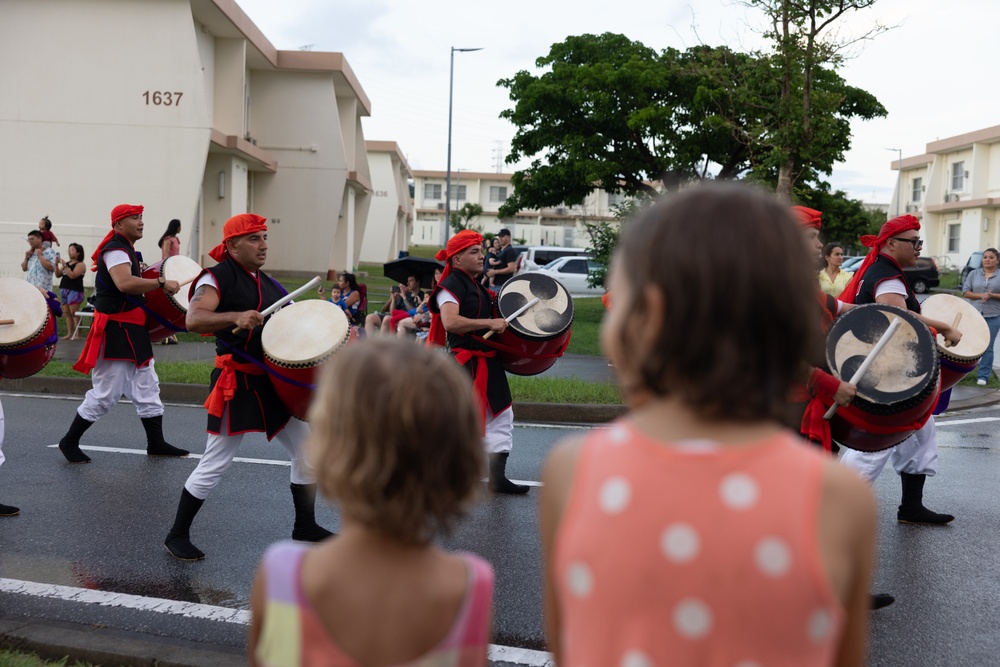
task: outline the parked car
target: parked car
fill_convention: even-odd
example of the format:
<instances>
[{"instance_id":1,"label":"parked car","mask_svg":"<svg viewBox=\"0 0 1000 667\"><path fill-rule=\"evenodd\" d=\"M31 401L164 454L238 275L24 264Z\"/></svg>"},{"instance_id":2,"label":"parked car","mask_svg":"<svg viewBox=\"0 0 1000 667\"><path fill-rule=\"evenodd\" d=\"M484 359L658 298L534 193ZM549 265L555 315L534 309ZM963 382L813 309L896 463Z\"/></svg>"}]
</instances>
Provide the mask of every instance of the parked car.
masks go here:
<instances>
[{"instance_id":1,"label":"parked car","mask_svg":"<svg viewBox=\"0 0 1000 667\"><path fill-rule=\"evenodd\" d=\"M931 258L919 257L915 266L904 268L904 273L912 290L916 293L921 294L925 293L930 289L936 287L940 284L939 273L938 269L934 261Z\"/></svg>"},{"instance_id":2,"label":"parked car","mask_svg":"<svg viewBox=\"0 0 1000 667\"><path fill-rule=\"evenodd\" d=\"M966 265L962 268L960 280L959 289L964 285L967 276L976 269L981 268L982 264L982 252L978 251L974 251L967 261Z\"/></svg>"},{"instance_id":3,"label":"parked car","mask_svg":"<svg viewBox=\"0 0 1000 667\"><path fill-rule=\"evenodd\" d=\"M569 256L586 257L587 253L586 249L573 247L551 246L528 246L520 254L516 268L515 275L529 271L533 271L543 267L557 259Z\"/></svg>"},{"instance_id":4,"label":"parked car","mask_svg":"<svg viewBox=\"0 0 1000 667\"><path fill-rule=\"evenodd\" d=\"M591 272L602 268L600 265L585 257L567 256L549 262L543 267L531 272L545 274L557 280L564 285L571 296L601 296L605 291L603 287L591 287L588 283L588 278Z\"/></svg>"},{"instance_id":5,"label":"parked car","mask_svg":"<svg viewBox=\"0 0 1000 667\"><path fill-rule=\"evenodd\" d=\"M849 271L856 271L864 260L866 256L853 256L849 257L845 257L841 267L842 270Z\"/></svg>"}]
</instances>

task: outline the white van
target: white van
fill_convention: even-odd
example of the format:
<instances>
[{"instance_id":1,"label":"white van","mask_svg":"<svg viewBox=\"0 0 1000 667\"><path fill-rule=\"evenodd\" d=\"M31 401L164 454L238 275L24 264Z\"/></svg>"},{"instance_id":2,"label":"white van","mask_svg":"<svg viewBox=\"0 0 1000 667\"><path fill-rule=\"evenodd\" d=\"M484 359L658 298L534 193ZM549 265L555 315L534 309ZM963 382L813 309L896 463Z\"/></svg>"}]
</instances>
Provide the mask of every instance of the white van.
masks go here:
<instances>
[{"instance_id":1,"label":"white van","mask_svg":"<svg viewBox=\"0 0 1000 667\"><path fill-rule=\"evenodd\" d=\"M557 259L568 256L587 256L587 250L582 248L555 246L528 246L519 255L515 271L515 275L538 269Z\"/></svg>"}]
</instances>

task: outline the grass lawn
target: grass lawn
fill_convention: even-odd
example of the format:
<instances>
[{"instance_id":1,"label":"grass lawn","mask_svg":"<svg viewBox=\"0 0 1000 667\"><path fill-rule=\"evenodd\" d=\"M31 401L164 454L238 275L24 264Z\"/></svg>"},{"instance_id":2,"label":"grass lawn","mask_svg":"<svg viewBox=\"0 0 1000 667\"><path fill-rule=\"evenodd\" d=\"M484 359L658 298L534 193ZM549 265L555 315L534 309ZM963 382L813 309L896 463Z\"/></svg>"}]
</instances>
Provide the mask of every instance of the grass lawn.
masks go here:
<instances>
[{"instance_id":1,"label":"grass lawn","mask_svg":"<svg viewBox=\"0 0 1000 667\"><path fill-rule=\"evenodd\" d=\"M0 650L0 667L91 667L90 663L82 663L75 661L70 662L65 658L58 661L47 661L40 658L36 655L32 654Z\"/></svg>"}]
</instances>

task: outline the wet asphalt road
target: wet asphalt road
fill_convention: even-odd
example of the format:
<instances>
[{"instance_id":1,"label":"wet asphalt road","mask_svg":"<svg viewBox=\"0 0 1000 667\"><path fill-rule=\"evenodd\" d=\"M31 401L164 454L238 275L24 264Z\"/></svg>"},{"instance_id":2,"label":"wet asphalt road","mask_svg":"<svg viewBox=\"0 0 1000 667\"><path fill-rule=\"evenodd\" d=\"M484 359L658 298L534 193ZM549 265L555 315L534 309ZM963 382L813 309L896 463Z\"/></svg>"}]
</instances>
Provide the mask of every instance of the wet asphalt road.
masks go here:
<instances>
[{"instance_id":1,"label":"wet asphalt road","mask_svg":"<svg viewBox=\"0 0 1000 667\"><path fill-rule=\"evenodd\" d=\"M193 541L209 555L202 563L180 563L169 557L160 544L172 520L181 487L196 461L150 459L144 456L144 435L131 405L122 403L86 433L83 444L135 450L141 454L92 451L93 464L71 467L53 447L70 423L80 399L34 398L2 395L7 420L6 463L0 470L0 501L22 506L22 516L0 520L0 578L102 590L245 610L254 567L268 544L290 535L292 516L287 467L248 462L234 464L205 505L193 528ZM942 528L903 526L894 522L899 493L898 477L885 471L876 486L880 507L879 559L874 589L895 594L898 603L873 615L871 665L1000 665L1000 544L1000 495L997 480L1000 469L1000 409L981 409L939 420L940 475L927 483L925 501L930 508L956 514L955 524ZM480 553L497 569L494 644L543 649L538 546L535 515L537 488L525 498L494 498L477 507L445 545ZM156 635L240 647L246 642L244 625L0 592L0 614L19 614L97 624ZM560 438L581 431L518 426L508 474L519 480L537 480L545 455ZM170 405L164 422L171 442L201 453L204 443L204 410ZM283 461L283 451L254 434L245 440L241 457ZM336 531L339 515L325 505L318 512L321 523Z\"/></svg>"}]
</instances>

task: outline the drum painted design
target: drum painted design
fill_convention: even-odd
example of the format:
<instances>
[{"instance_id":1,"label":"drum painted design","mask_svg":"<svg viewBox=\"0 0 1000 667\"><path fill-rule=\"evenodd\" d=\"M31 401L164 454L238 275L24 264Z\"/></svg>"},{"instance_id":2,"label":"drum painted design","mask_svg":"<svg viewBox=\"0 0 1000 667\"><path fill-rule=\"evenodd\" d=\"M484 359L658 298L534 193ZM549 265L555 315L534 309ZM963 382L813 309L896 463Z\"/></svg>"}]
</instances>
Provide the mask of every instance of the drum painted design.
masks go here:
<instances>
[{"instance_id":1,"label":"drum painted design","mask_svg":"<svg viewBox=\"0 0 1000 667\"><path fill-rule=\"evenodd\" d=\"M175 328L170 328L147 311L145 325L149 333L150 339L154 342L170 337L180 331L186 331L185 319L189 304L189 286L184 284L176 294L168 295L165 291L158 289L145 293L146 308L161 319ZM162 275L165 280L172 280L182 283L195 279L202 272L202 267L193 260L185 256L177 255L160 261L147 268L142 274L142 278L157 279Z\"/></svg>"},{"instance_id":2,"label":"drum painted design","mask_svg":"<svg viewBox=\"0 0 1000 667\"><path fill-rule=\"evenodd\" d=\"M939 333L935 339L940 358L942 391L951 388L970 372L976 369L989 344L989 328L983 317L967 299L945 294L935 294L926 299L921 305L921 312L926 317L953 325L957 317L961 315L957 328L962 334L961 342L952 347L946 347L944 337Z\"/></svg>"},{"instance_id":3,"label":"drum painted design","mask_svg":"<svg viewBox=\"0 0 1000 667\"><path fill-rule=\"evenodd\" d=\"M51 359L55 353L57 337L56 330L56 321L40 291L23 279L7 277L0 279L0 320L14 319L14 324L0 325L0 377L16 379L30 376L40 371Z\"/></svg>"},{"instance_id":4,"label":"drum painted design","mask_svg":"<svg viewBox=\"0 0 1000 667\"><path fill-rule=\"evenodd\" d=\"M503 285L498 297L498 305L501 316L506 318L534 298L539 298L539 302L513 320L504 332L491 339L497 343L498 356L507 371L514 374L527 376L539 374L550 368L564 352L569 342L574 312L573 300L564 286L556 280L546 275L529 272L511 279Z\"/></svg>"},{"instance_id":5,"label":"drum painted design","mask_svg":"<svg viewBox=\"0 0 1000 667\"><path fill-rule=\"evenodd\" d=\"M903 323L857 385L857 395L850 405L840 407L830 422L833 439L844 446L861 451L879 451L899 444L925 423L936 403L940 389L939 362L929 328L909 311L881 304L869 304L854 308L837 319L830 328L826 344L827 363L834 375L848 381L895 317L902 319Z\"/></svg>"},{"instance_id":6,"label":"drum painted design","mask_svg":"<svg viewBox=\"0 0 1000 667\"><path fill-rule=\"evenodd\" d=\"M265 363L272 372L269 376L276 391L286 408L297 418L305 419L313 396L316 373L319 368L347 343L356 339L356 329L352 328L343 310L330 302L316 299L293 303L282 308L271 316L265 324L261 336L265 357Z\"/></svg>"}]
</instances>

